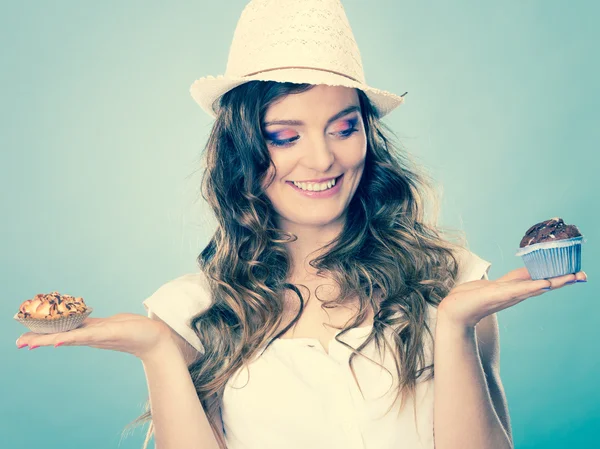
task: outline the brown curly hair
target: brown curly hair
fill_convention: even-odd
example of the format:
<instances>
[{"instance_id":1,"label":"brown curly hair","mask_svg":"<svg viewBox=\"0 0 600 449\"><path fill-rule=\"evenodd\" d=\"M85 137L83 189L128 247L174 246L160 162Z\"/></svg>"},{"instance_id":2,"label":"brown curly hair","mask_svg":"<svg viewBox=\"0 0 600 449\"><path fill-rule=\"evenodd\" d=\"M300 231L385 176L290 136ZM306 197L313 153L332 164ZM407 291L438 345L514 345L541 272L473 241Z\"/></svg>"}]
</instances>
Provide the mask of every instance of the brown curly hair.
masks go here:
<instances>
[{"instance_id":1,"label":"brown curly hair","mask_svg":"<svg viewBox=\"0 0 600 449\"><path fill-rule=\"evenodd\" d=\"M294 325L302 313L305 302L299 289L286 281L291 262L285 245L297 237L277 228L273 206L263 191L268 169L273 166L265 140L262 124L269 105L286 95L304 92L314 86L306 84L253 81L234 88L221 98L219 111L203 154L206 165L202 180L201 193L212 209L217 219L216 231L198 258L199 267L209 281L212 305L193 318L192 325L205 349L188 368L199 398L221 447L225 447L223 432L218 419L225 385L235 372L249 364L264 346ZM450 231L425 222L424 205L428 195L437 203L430 180L409 155L390 139L392 134L380 120L376 110L362 91L357 90L367 139L367 153L362 178L348 207L349 211L342 231L310 265L341 287L339 296L322 304L323 308L336 307L358 296L359 309L353 321L335 339L352 350L349 365L354 375L353 360L373 340L379 350L389 347L394 357L399 383L394 403L414 394L417 380L427 374L429 380L433 375L433 365L424 366L424 337L432 334L427 323L428 305L437 306L454 285L458 271L458 261L454 252L464 241L452 243L449 237ZM370 306L374 313L373 331L359 348L353 348L339 339L346 331L360 325L366 318ZM284 314L284 293L287 289L297 294L300 309L293 321L280 331ZM384 337L385 328L392 329L393 348ZM138 423L152 419L149 410L133 423Z\"/></svg>"}]
</instances>

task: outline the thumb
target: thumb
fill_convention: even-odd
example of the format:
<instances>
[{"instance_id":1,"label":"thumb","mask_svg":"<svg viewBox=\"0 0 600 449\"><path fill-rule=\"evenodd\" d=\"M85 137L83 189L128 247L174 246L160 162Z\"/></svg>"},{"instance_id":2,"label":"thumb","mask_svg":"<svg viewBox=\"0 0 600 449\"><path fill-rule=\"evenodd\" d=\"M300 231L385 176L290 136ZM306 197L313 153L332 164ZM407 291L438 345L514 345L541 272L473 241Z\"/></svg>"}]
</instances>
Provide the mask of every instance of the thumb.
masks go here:
<instances>
[{"instance_id":1,"label":"thumb","mask_svg":"<svg viewBox=\"0 0 600 449\"><path fill-rule=\"evenodd\" d=\"M517 269L516 269L509 272L496 280L498 281L502 281L502 282L518 280L531 280L531 277L526 267L522 267Z\"/></svg>"}]
</instances>

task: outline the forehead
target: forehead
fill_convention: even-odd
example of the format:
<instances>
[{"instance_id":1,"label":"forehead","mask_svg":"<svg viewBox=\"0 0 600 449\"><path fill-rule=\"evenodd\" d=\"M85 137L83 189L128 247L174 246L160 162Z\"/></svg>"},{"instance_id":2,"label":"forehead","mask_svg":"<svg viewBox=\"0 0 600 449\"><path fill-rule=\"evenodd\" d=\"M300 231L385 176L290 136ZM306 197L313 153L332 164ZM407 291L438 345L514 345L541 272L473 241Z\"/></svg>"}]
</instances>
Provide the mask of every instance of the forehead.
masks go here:
<instances>
[{"instance_id":1,"label":"forehead","mask_svg":"<svg viewBox=\"0 0 600 449\"><path fill-rule=\"evenodd\" d=\"M302 93L286 95L270 105L265 114L265 122L278 120L289 119L308 121L325 121L340 111L352 105L359 105L359 98L356 89L342 86L315 85L314 87Z\"/></svg>"}]
</instances>

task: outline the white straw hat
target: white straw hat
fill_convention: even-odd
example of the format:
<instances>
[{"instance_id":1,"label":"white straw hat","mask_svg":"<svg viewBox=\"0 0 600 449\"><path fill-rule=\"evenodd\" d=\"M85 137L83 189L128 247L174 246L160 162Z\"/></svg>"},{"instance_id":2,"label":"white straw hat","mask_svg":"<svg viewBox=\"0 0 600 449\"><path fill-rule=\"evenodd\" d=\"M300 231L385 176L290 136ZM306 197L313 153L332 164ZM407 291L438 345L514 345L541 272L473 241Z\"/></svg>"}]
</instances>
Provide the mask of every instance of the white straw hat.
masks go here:
<instances>
[{"instance_id":1,"label":"white straw hat","mask_svg":"<svg viewBox=\"0 0 600 449\"><path fill-rule=\"evenodd\" d=\"M193 83L190 92L195 101L209 114L216 117L221 96L241 84L255 80L332 85L358 88L367 95L382 117L402 103L404 97L370 87L366 83L360 53L342 5L339 0L252 0L244 9L238 22L230 49L225 75L203 77Z\"/></svg>"}]
</instances>

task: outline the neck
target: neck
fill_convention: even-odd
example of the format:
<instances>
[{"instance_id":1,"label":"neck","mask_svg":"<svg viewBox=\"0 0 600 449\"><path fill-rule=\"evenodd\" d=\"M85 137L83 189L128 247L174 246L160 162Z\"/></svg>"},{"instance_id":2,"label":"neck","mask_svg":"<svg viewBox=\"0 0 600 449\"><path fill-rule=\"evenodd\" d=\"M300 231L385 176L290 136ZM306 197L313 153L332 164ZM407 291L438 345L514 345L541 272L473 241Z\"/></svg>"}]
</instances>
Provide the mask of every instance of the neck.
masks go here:
<instances>
[{"instance_id":1,"label":"neck","mask_svg":"<svg viewBox=\"0 0 600 449\"><path fill-rule=\"evenodd\" d=\"M316 269L310 266L310 262L320 255L324 253L324 246L328 244L332 241L341 233L343 226L343 221L339 220L323 225L310 225L288 222L282 223L282 229L297 236L297 240L286 245L292 262L288 277L288 281L292 283L301 282L307 282L318 279Z\"/></svg>"}]
</instances>

